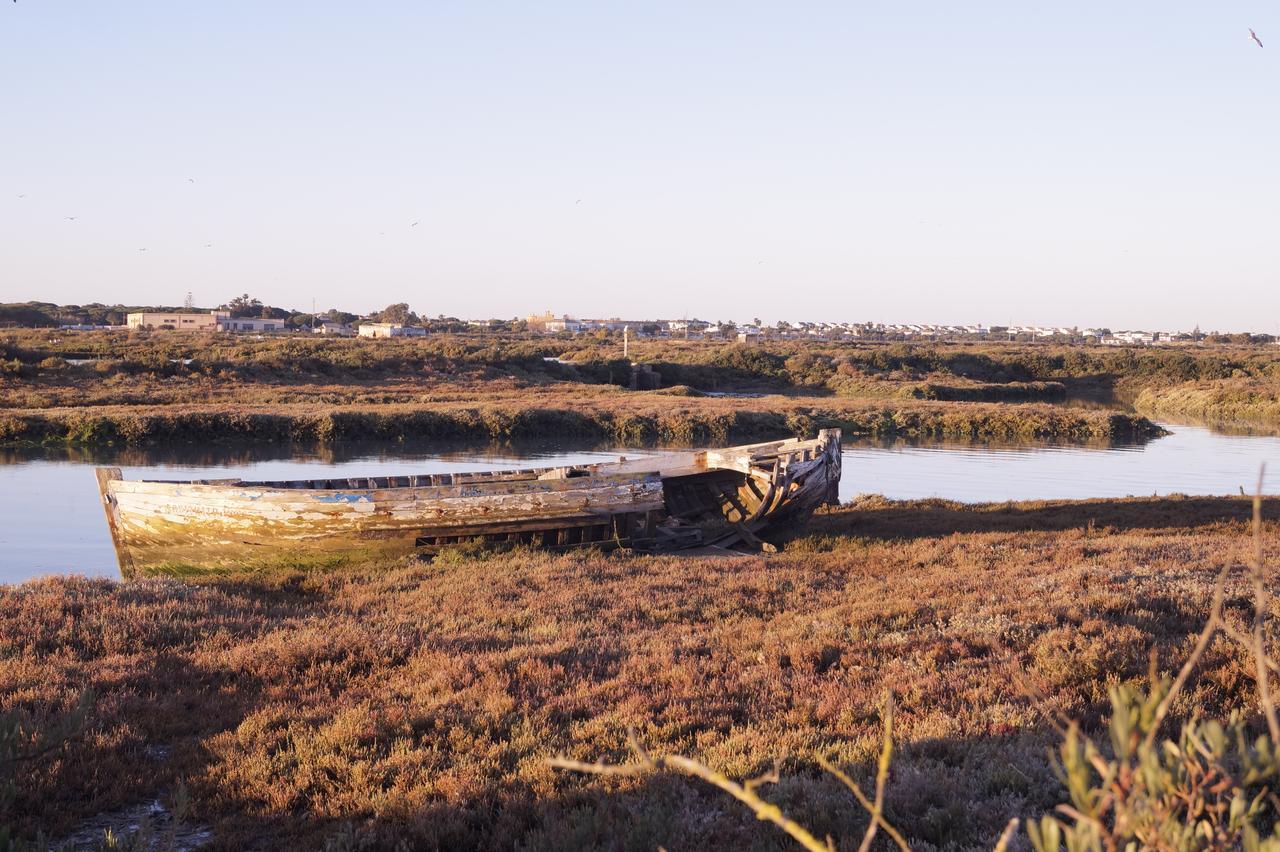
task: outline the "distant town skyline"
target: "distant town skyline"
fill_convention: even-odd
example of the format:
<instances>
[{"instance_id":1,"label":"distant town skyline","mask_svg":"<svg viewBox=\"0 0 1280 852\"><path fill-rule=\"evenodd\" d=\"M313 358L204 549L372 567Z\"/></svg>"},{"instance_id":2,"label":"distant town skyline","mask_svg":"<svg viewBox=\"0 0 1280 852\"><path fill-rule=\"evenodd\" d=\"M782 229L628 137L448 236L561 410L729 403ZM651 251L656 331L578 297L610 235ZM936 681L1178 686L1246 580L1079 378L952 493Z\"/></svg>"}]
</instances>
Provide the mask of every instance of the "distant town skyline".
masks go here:
<instances>
[{"instance_id":1,"label":"distant town skyline","mask_svg":"<svg viewBox=\"0 0 1280 852\"><path fill-rule=\"evenodd\" d=\"M0 109L9 117L0 152L0 301L180 303L184 293L251 293L271 304L374 309L399 300L433 316L529 315L550 308L584 315L967 323L1280 331L1280 157L1278 60L1249 37L1280 38L1280 7L1255 0L1218 4L1137 2L1031 6L1007 0L903 5L672 3L619 7L580 2L498 6L389 2L375 5L218 3L216 7L143 0L125 5L6 4L0 11Z\"/></svg>"},{"instance_id":2,"label":"distant town skyline","mask_svg":"<svg viewBox=\"0 0 1280 852\"><path fill-rule=\"evenodd\" d=\"M1260 326L1237 328L1208 327L1198 323L1190 327L1130 326L1096 322L1087 324L996 322L964 323L940 323L869 319L850 321L811 317L768 319L761 317L640 315L561 313L548 311L525 315L455 315L419 313L409 303L394 303L375 310L359 311L336 306L312 309L289 305L268 305L256 299L246 306L250 293L213 307L200 306L189 293L182 304L129 305L119 302L56 305L43 312L46 324L73 328L80 324L75 314L128 316L130 328L139 311L233 318L271 317L297 324L330 319L330 315L344 315L335 322L362 320L384 321L393 313L397 322L410 324L455 321L472 324L526 322L531 330L597 330L601 328L617 331L625 325L636 330L649 323L715 326L718 322L742 329L775 329L783 326L837 328L865 327L873 331L896 333L921 333L925 337L951 334L982 335L1006 332L1044 337L1060 334L1125 337L1129 333L1168 339L1172 337L1223 334L1279 335ZM14 319L13 304L0 303L0 328L36 325L33 314L26 323ZM282 331L292 327L277 323L268 330ZM216 330L197 323L192 330ZM138 327L157 327L140 319ZM34 299L16 305L44 304ZM248 326L234 330L262 330L257 326Z\"/></svg>"}]
</instances>

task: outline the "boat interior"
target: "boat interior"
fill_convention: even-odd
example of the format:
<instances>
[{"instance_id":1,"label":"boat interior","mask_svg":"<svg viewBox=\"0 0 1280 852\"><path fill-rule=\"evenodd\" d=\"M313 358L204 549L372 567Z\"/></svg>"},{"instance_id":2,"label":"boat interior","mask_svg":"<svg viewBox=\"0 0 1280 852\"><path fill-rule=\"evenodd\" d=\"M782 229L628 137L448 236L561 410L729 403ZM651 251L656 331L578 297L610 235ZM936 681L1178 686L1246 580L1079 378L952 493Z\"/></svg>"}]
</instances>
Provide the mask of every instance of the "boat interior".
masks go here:
<instances>
[{"instance_id":1,"label":"boat interior","mask_svg":"<svg viewBox=\"0 0 1280 852\"><path fill-rule=\"evenodd\" d=\"M527 481L581 477L593 475L592 465L582 467L484 471L411 475L290 480L248 481L237 479L216 479L171 481L176 484L215 485L255 488L318 490L417 488L495 482ZM611 471L601 470L600 474L607 474Z\"/></svg>"}]
</instances>

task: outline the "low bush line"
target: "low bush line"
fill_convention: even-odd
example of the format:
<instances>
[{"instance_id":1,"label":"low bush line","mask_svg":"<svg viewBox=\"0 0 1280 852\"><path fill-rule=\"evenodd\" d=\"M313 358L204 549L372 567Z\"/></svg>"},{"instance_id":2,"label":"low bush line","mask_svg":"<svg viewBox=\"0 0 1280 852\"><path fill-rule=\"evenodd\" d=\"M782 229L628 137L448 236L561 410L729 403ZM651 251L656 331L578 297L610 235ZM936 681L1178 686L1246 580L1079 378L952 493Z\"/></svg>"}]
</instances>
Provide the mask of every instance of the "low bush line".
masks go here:
<instances>
[{"instance_id":1,"label":"low bush line","mask_svg":"<svg viewBox=\"0 0 1280 852\"><path fill-rule=\"evenodd\" d=\"M730 441L770 440L795 435L811 435L821 428L842 428L847 436L886 436L968 438L1051 438L1132 440L1156 437L1164 431L1143 417L1110 412L1038 406L961 405L944 403L917 403L906 406L865 405L845 408L775 408L771 410L739 410L719 408L639 411L581 410L566 408L439 408L384 406L374 409L343 409L275 411L228 408L67 409L0 414L0 445L137 445L168 442L298 441L320 443L353 440L385 440L456 439L499 440L546 438L592 439L634 445L657 443L712 444Z\"/></svg>"}]
</instances>

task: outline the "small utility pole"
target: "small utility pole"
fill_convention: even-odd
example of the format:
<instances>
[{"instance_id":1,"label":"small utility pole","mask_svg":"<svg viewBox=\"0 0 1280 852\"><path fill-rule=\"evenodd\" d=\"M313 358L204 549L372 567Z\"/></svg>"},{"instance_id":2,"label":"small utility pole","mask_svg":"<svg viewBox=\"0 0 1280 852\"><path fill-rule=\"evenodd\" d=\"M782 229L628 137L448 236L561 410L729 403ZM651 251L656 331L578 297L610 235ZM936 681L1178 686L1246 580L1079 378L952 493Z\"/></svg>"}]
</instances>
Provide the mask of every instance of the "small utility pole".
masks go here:
<instances>
[{"instance_id":1,"label":"small utility pole","mask_svg":"<svg viewBox=\"0 0 1280 852\"><path fill-rule=\"evenodd\" d=\"M624 359L629 359L629 326L624 325Z\"/></svg>"}]
</instances>

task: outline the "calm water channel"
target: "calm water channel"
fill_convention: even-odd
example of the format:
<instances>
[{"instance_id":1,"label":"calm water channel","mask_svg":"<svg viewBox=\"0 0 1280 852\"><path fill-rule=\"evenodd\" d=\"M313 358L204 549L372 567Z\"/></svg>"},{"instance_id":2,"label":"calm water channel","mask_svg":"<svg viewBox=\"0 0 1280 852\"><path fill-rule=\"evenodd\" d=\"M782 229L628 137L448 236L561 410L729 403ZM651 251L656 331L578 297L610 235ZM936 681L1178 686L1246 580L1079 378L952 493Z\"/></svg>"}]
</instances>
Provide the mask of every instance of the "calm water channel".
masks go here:
<instances>
[{"instance_id":1,"label":"calm water channel","mask_svg":"<svg viewBox=\"0 0 1280 852\"><path fill-rule=\"evenodd\" d=\"M578 449L546 445L477 449L384 448L353 445L330 450L293 451L287 448L130 450L94 455L65 450L0 451L0 582L13 582L54 572L117 576L115 561L99 502L93 472L95 463L122 466L126 477L170 479L237 477L248 479L278 479L438 472L573 464L662 453L652 449ZM1121 446L1057 444L996 445L967 443L846 441L841 495L845 500L861 493L878 493L894 498L942 497L968 502L1170 494L1237 494L1241 487L1252 492L1260 464L1267 461L1275 474L1267 493L1280 493L1280 437L1223 434L1197 426L1166 425L1174 434L1144 444Z\"/></svg>"}]
</instances>

